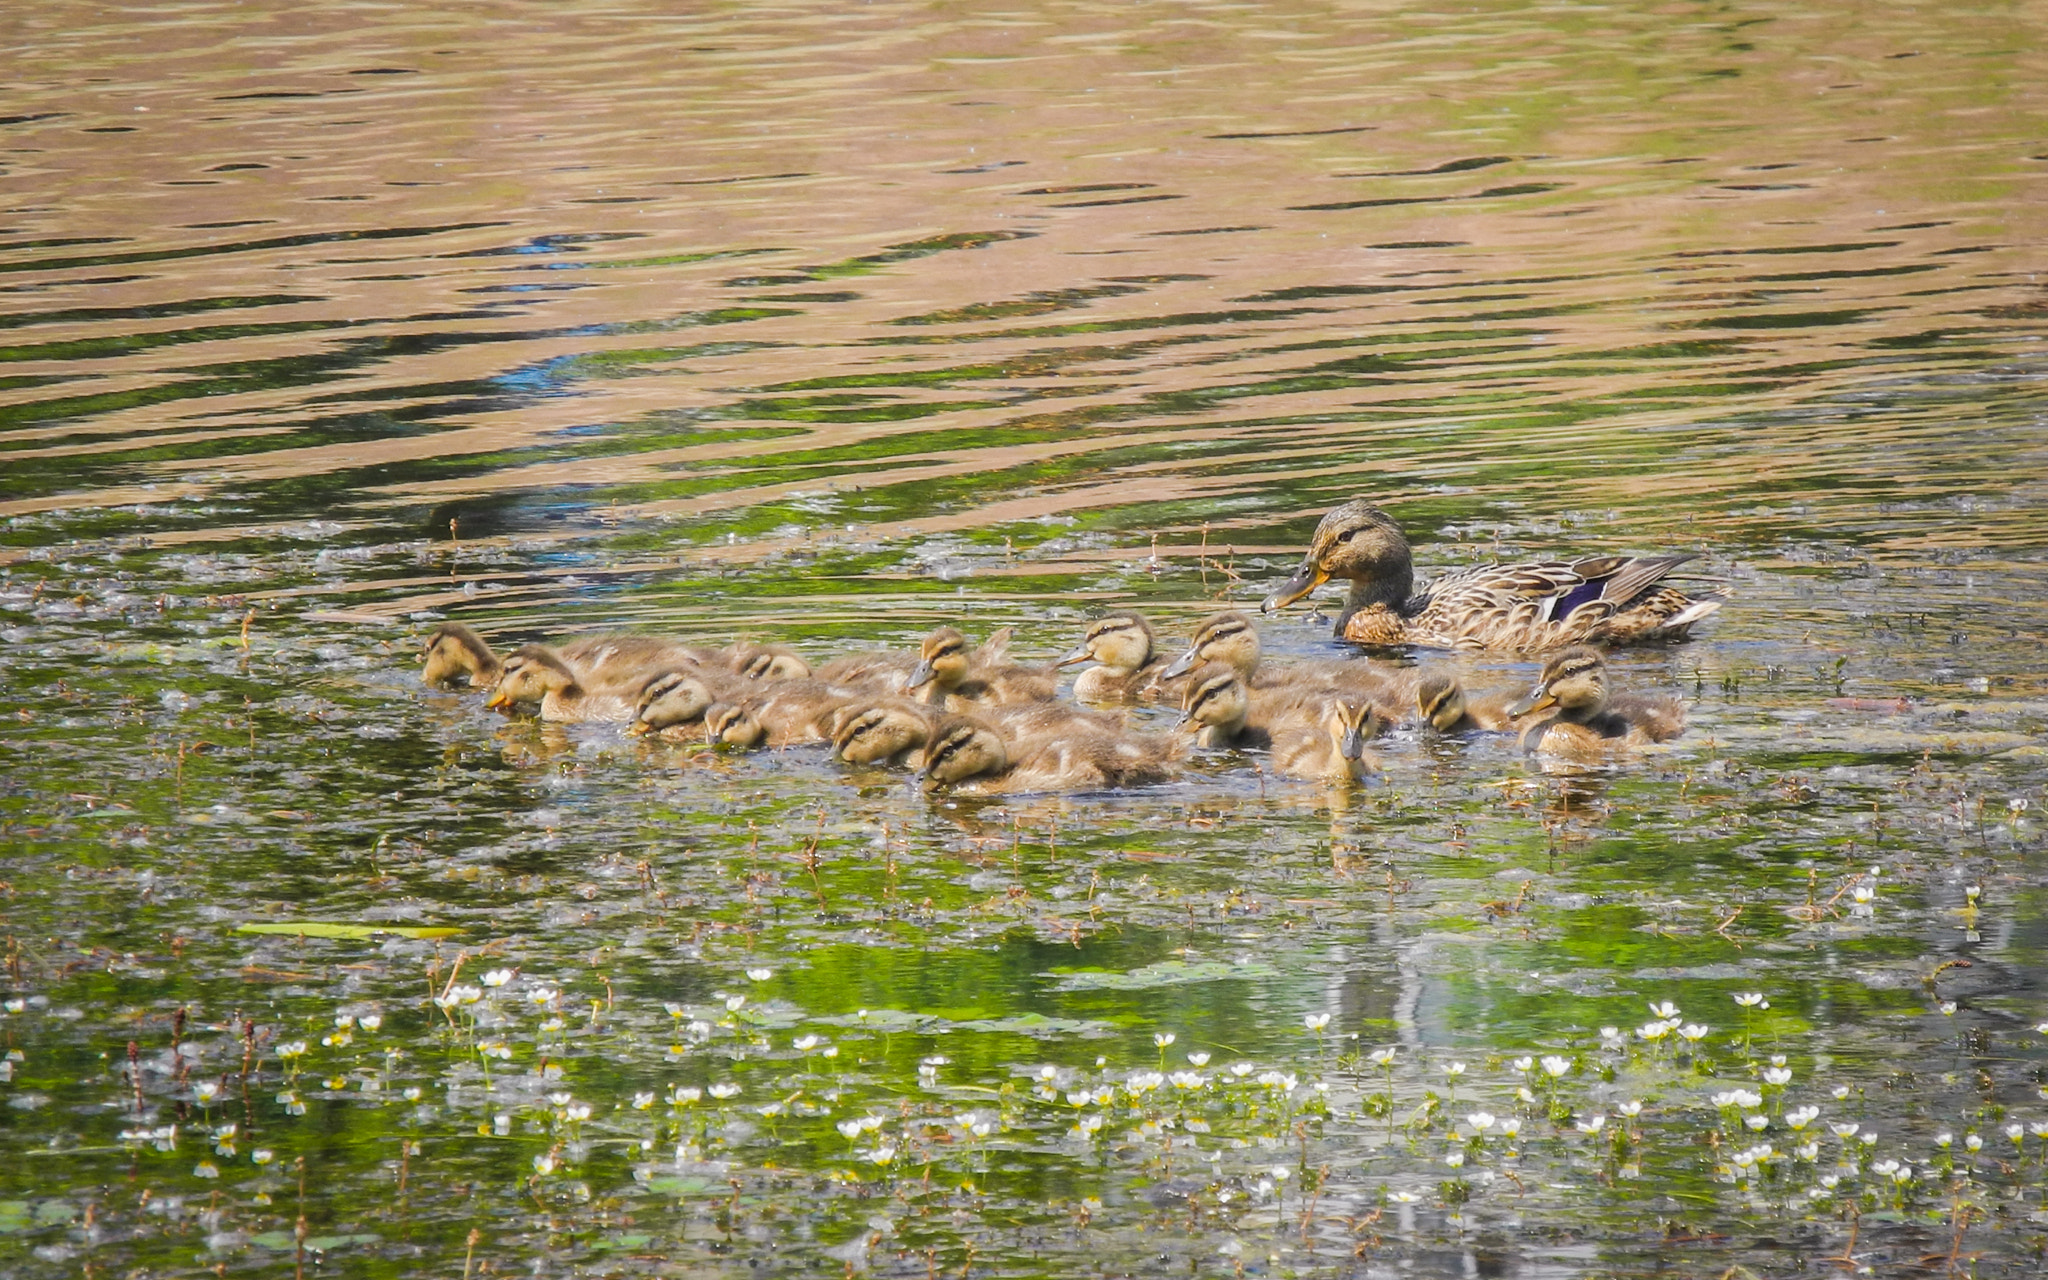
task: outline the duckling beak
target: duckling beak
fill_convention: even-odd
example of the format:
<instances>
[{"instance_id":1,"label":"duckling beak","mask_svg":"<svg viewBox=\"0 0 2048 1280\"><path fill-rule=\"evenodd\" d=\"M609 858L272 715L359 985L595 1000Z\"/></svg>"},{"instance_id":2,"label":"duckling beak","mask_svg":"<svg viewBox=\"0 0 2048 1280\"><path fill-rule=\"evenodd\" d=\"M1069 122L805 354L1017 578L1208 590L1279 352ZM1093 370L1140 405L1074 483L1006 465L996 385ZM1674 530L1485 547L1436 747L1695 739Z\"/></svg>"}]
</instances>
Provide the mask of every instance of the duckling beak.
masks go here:
<instances>
[{"instance_id":1,"label":"duckling beak","mask_svg":"<svg viewBox=\"0 0 2048 1280\"><path fill-rule=\"evenodd\" d=\"M623 731L626 735L635 737L644 736L654 731L651 724L643 720L636 719L628 724Z\"/></svg>"},{"instance_id":2,"label":"duckling beak","mask_svg":"<svg viewBox=\"0 0 2048 1280\"><path fill-rule=\"evenodd\" d=\"M1159 678L1163 680L1175 678L1187 673L1196 665L1198 658L1196 651L1191 647L1162 672Z\"/></svg>"},{"instance_id":3,"label":"duckling beak","mask_svg":"<svg viewBox=\"0 0 2048 1280\"><path fill-rule=\"evenodd\" d=\"M935 673L932 665L929 660L922 659L913 670L906 684L906 690L914 690L924 685L932 680Z\"/></svg>"},{"instance_id":4,"label":"duckling beak","mask_svg":"<svg viewBox=\"0 0 2048 1280\"><path fill-rule=\"evenodd\" d=\"M1266 598L1261 607L1262 613L1270 613L1287 606L1307 595L1327 581L1330 575L1312 560L1305 560L1301 567L1277 590Z\"/></svg>"},{"instance_id":5,"label":"duckling beak","mask_svg":"<svg viewBox=\"0 0 2048 1280\"><path fill-rule=\"evenodd\" d=\"M1547 685L1539 684L1523 697L1507 708L1506 714L1512 718L1518 718L1553 705L1557 702L1555 696Z\"/></svg>"},{"instance_id":6,"label":"duckling beak","mask_svg":"<svg viewBox=\"0 0 2048 1280\"><path fill-rule=\"evenodd\" d=\"M512 704L510 699L502 689L497 689L492 692L484 705L486 709L497 710L510 708Z\"/></svg>"},{"instance_id":7,"label":"duckling beak","mask_svg":"<svg viewBox=\"0 0 2048 1280\"><path fill-rule=\"evenodd\" d=\"M1371 720L1369 716L1365 721L1347 728L1340 741L1339 746L1341 756L1346 759L1357 760L1363 757Z\"/></svg>"},{"instance_id":8,"label":"duckling beak","mask_svg":"<svg viewBox=\"0 0 2048 1280\"><path fill-rule=\"evenodd\" d=\"M1060 668L1092 660L1094 656L1091 647L1084 644L1063 656L1053 663L1054 668Z\"/></svg>"}]
</instances>

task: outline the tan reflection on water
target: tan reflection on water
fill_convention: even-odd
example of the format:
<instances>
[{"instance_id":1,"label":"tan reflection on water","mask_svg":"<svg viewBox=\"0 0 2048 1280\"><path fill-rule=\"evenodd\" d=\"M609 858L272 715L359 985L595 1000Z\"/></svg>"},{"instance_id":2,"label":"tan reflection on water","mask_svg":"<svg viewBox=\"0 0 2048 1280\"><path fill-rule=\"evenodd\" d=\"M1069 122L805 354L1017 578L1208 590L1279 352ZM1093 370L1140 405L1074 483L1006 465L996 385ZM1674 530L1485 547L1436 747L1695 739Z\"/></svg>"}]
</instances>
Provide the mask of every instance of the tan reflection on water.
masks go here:
<instances>
[{"instance_id":1,"label":"tan reflection on water","mask_svg":"<svg viewBox=\"0 0 2048 1280\"><path fill-rule=\"evenodd\" d=\"M1382 6L1057 4L1025 11L903 4L573 8L505 3L440 12L333 5L195 5L134 16L60 2L19 18L0 276L16 317L0 446L16 462L80 466L79 482L0 485L0 516L178 501L332 475L299 514L408 521L467 498L576 489L599 496L606 520L714 516L804 495L977 480L941 507L878 532L908 539L1111 508L1213 508L1152 526L1180 545L1202 524L1248 544L1335 496L1453 486L1534 511L1610 511L1633 538L1678 537L1703 513L1722 539L1772 540L1780 516L1754 512L1798 489L1811 527L1868 526L1873 504L1932 503L1969 490L2004 500L1875 533L1872 554L2009 538L2040 498L2041 441L2013 416L2038 375L2042 56L2016 13L1774 6L1715 12ZM264 524L232 519L164 531L177 541L243 536ZM966 234L988 242L906 256L892 247ZM731 560L784 547L772 537L717 550ZM189 399L157 395L209 379L223 385ZM849 376L872 386L776 389ZM387 414L335 440L332 422Z\"/></svg>"}]
</instances>

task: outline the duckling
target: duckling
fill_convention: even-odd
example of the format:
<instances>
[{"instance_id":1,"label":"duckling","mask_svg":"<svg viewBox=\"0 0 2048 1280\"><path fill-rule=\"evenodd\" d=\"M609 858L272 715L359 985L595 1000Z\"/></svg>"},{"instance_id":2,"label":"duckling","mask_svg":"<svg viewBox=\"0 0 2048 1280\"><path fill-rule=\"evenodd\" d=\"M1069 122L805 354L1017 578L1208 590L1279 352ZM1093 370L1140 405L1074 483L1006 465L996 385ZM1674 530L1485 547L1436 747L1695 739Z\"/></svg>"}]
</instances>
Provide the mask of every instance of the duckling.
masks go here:
<instances>
[{"instance_id":1,"label":"duckling","mask_svg":"<svg viewBox=\"0 0 2048 1280\"><path fill-rule=\"evenodd\" d=\"M1198 627L1188 649L1162 672L1162 678L1176 678L1208 661L1220 661L1231 665L1253 690L1344 690L1371 698L1384 721L1397 722L1405 717L1413 675L1405 672L1387 672L1363 661L1308 661L1272 667L1261 666L1262 645L1256 626L1248 615L1235 610L1214 614Z\"/></svg>"},{"instance_id":2,"label":"duckling","mask_svg":"<svg viewBox=\"0 0 2048 1280\"><path fill-rule=\"evenodd\" d=\"M771 735L763 724L744 703L719 702L706 709L703 719L706 741L749 750L758 748L768 743Z\"/></svg>"},{"instance_id":3,"label":"duckling","mask_svg":"<svg viewBox=\"0 0 2048 1280\"><path fill-rule=\"evenodd\" d=\"M846 655L828 662L815 671L816 677L832 683L870 689L876 692L899 694L907 692L910 677L923 661L923 654L909 655L893 652L877 651ZM968 654L969 667L1002 665L1006 660L1008 643L1013 633L1010 627L1002 627L991 633L982 643Z\"/></svg>"},{"instance_id":4,"label":"duckling","mask_svg":"<svg viewBox=\"0 0 2048 1280\"><path fill-rule=\"evenodd\" d=\"M1113 701L1159 697L1167 661L1154 655L1155 635L1147 622L1135 613L1118 612L1105 615L1088 624L1081 644L1052 664L1057 668L1090 661L1100 664L1081 673L1071 686L1074 697L1083 701Z\"/></svg>"},{"instance_id":5,"label":"duckling","mask_svg":"<svg viewBox=\"0 0 2048 1280\"><path fill-rule=\"evenodd\" d=\"M488 688L497 683L502 669L501 661L482 637L468 626L458 622L447 622L436 628L426 639L421 657L423 682L432 687L453 687L459 682L474 688Z\"/></svg>"},{"instance_id":6,"label":"duckling","mask_svg":"<svg viewBox=\"0 0 2048 1280\"><path fill-rule=\"evenodd\" d=\"M753 680L790 680L811 678L812 669L795 650L780 644L763 644L742 642L734 644L721 655L729 668L736 673Z\"/></svg>"},{"instance_id":7,"label":"duckling","mask_svg":"<svg viewBox=\"0 0 2048 1280\"><path fill-rule=\"evenodd\" d=\"M529 645L516 651L504 660L500 677L485 707L509 711L524 707L536 707L542 719L561 722L630 721L636 712L637 690L630 696L612 690L600 691L589 688L559 654L545 646Z\"/></svg>"},{"instance_id":8,"label":"duckling","mask_svg":"<svg viewBox=\"0 0 2048 1280\"><path fill-rule=\"evenodd\" d=\"M1526 751L1597 759L1619 749L1672 740L1684 731L1685 711L1679 700L1662 695L1609 695L1602 656L1589 647L1573 647L1547 661L1536 687L1507 710L1515 720L1554 707L1553 715L1528 725L1521 736Z\"/></svg>"},{"instance_id":9,"label":"duckling","mask_svg":"<svg viewBox=\"0 0 2048 1280\"><path fill-rule=\"evenodd\" d=\"M966 794L1006 794L1054 791L1093 791L1154 784L1173 778L1177 752L1173 744L1150 736L1079 733L1012 752L999 733L987 724L965 716L947 717L926 747L919 776L928 788L948 787Z\"/></svg>"},{"instance_id":10,"label":"duckling","mask_svg":"<svg viewBox=\"0 0 2048 1280\"><path fill-rule=\"evenodd\" d=\"M735 696L733 678L722 679L712 672L694 668L663 673L652 678L644 685L635 703L635 715L625 732L636 737L657 732L669 737L694 736L692 731L702 723L709 708L722 699Z\"/></svg>"},{"instance_id":11,"label":"duckling","mask_svg":"<svg viewBox=\"0 0 2048 1280\"><path fill-rule=\"evenodd\" d=\"M1370 698L1321 690L1256 700L1239 673L1224 662L1209 662L1196 671L1185 694L1183 722L1198 726L1196 744L1210 748L1226 747L1270 752L1275 773L1326 781L1354 781L1377 766L1363 746L1385 724Z\"/></svg>"},{"instance_id":12,"label":"duckling","mask_svg":"<svg viewBox=\"0 0 2048 1280\"><path fill-rule=\"evenodd\" d=\"M900 764L912 753L923 749L945 713L929 704L892 695L873 695L845 704L835 713L831 730L834 756L851 764Z\"/></svg>"},{"instance_id":13,"label":"duckling","mask_svg":"<svg viewBox=\"0 0 2048 1280\"><path fill-rule=\"evenodd\" d=\"M906 681L905 693L926 689L925 700L957 710L965 704L996 704L1050 701L1057 693L1057 679L1050 670L1010 664L991 665L972 660L964 634L949 626L942 626L927 636L921 647L920 661Z\"/></svg>"},{"instance_id":14,"label":"duckling","mask_svg":"<svg viewBox=\"0 0 2048 1280\"><path fill-rule=\"evenodd\" d=\"M1440 733L1453 734L1504 729L1510 726L1507 697L1485 696L1475 701L1469 698L1462 684L1456 677L1440 672L1424 673L1417 683L1415 693L1417 706L1424 720Z\"/></svg>"},{"instance_id":15,"label":"duckling","mask_svg":"<svg viewBox=\"0 0 2048 1280\"><path fill-rule=\"evenodd\" d=\"M1719 593L1691 597L1661 581L1693 555L1609 556L1469 568L1445 575L1416 590L1411 548L1391 516L1362 498L1328 512L1317 526L1308 551L1294 575L1262 603L1268 613L1304 597L1331 577L1348 578L1352 585L1334 631L1339 638L1368 645L1418 644L1438 647L1537 652L1590 642L1611 645L1686 638L1691 628L1724 603Z\"/></svg>"},{"instance_id":16,"label":"duckling","mask_svg":"<svg viewBox=\"0 0 2048 1280\"><path fill-rule=\"evenodd\" d=\"M776 747L826 742L832 739L836 715L846 706L864 698L864 692L813 678L770 681L748 693L739 706L761 729L761 743L749 744Z\"/></svg>"}]
</instances>

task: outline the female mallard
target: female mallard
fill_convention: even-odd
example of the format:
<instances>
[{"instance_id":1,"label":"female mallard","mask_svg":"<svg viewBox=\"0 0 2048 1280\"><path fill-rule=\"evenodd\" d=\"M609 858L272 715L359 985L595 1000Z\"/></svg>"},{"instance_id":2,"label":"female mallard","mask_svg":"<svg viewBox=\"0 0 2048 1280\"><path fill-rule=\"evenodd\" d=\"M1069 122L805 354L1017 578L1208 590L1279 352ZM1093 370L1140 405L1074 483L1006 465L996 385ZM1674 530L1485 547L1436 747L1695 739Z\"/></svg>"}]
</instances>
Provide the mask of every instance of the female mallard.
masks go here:
<instances>
[{"instance_id":1,"label":"female mallard","mask_svg":"<svg viewBox=\"0 0 2048 1280\"><path fill-rule=\"evenodd\" d=\"M1685 637L1690 627L1720 607L1720 595L1689 597L1661 580L1692 555L1616 556L1476 567L1447 574L1417 591L1409 544L1388 514L1362 499L1333 509L1319 523L1306 556L1293 576L1263 602L1267 613L1300 599L1332 577L1350 578L1352 586L1334 632L1339 638L1372 646L1408 644L1533 652L1586 643L1616 645Z\"/></svg>"}]
</instances>

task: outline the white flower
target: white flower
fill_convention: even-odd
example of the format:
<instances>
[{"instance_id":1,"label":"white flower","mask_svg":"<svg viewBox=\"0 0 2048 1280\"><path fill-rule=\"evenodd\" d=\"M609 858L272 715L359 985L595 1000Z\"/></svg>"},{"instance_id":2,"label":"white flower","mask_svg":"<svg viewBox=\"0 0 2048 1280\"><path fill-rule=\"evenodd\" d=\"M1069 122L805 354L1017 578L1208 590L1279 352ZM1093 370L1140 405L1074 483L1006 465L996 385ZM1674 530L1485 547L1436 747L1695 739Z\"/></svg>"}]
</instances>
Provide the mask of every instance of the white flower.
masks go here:
<instances>
[{"instance_id":1,"label":"white flower","mask_svg":"<svg viewBox=\"0 0 2048 1280\"><path fill-rule=\"evenodd\" d=\"M1403 1204L1411 1204L1416 1202L1421 1198L1418 1194L1404 1190L1389 1193L1389 1199L1395 1202Z\"/></svg>"},{"instance_id":2,"label":"white flower","mask_svg":"<svg viewBox=\"0 0 2048 1280\"><path fill-rule=\"evenodd\" d=\"M1751 1131L1761 1131L1768 1126L1769 1121L1767 1116L1760 1114L1755 1114L1744 1117L1744 1123Z\"/></svg>"},{"instance_id":3,"label":"white flower","mask_svg":"<svg viewBox=\"0 0 2048 1280\"><path fill-rule=\"evenodd\" d=\"M528 993L528 1000L537 1005L547 1005L558 999L561 993L557 988L543 986L530 989Z\"/></svg>"},{"instance_id":4,"label":"white flower","mask_svg":"<svg viewBox=\"0 0 2048 1280\"><path fill-rule=\"evenodd\" d=\"M1185 1090L1199 1089L1206 1084L1206 1078L1195 1072L1188 1071L1172 1073L1167 1079L1177 1088Z\"/></svg>"},{"instance_id":5,"label":"white flower","mask_svg":"<svg viewBox=\"0 0 2048 1280\"><path fill-rule=\"evenodd\" d=\"M1510 1116L1498 1120L1498 1126L1503 1136L1512 1139L1518 1136L1521 1122L1520 1117Z\"/></svg>"},{"instance_id":6,"label":"white flower","mask_svg":"<svg viewBox=\"0 0 2048 1280\"><path fill-rule=\"evenodd\" d=\"M359 1020L359 1024L362 1029L373 1032L381 1027L382 1018L380 1013L370 1013L362 1016Z\"/></svg>"},{"instance_id":7,"label":"white flower","mask_svg":"<svg viewBox=\"0 0 2048 1280\"><path fill-rule=\"evenodd\" d=\"M1369 1057L1369 1061L1375 1065L1384 1067L1390 1065L1394 1061L1397 1054L1397 1048L1391 1046L1374 1051ZM2043 1027L2048 1029L2048 1023L2044 1023ZM2044 1030L2044 1034L2048 1034L2048 1030Z\"/></svg>"},{"instance_id":8,"label":"white flower","mask_svg":"<svg viewBox=\"0 0 2048 1280\"><path fill-rule=\"evenodd\" d=\"M219 1168L210 1161L201 1160L193 1169L193 1174L203 1179L217 1179L220 1175Z\"/></svg>"},{"instance_id":9,"label":"white flower","mask_svg":"<svg viewBox=\"0 0 2048 1280\"><path fill-rule=\"evenodd\" d=\"M767 968L751 968L746 971L746 976L751 980L757 982L764 982L773 978L774 970Z\"/></svg>"},{"instance_id":10,"label":"white flower","mask_svg":"<svg viewBox=\"0 0 2048 1280\"><path fill-rule=\"evenodd\" d=\"M808 1053L822 1043L821 1038L813 1034L808 1034L793 1041L793 1047L804 1053Z\"/></svg>"},{"instance_id":11,"label":"white flower","mask_svg":"<svg viewBox=\"0 0 2048 1280\"><path fill-rule=\"evenodd\" d=\"M724 1006L728 1012L736 1013L745 1005L747 998L744 994L727 995L724 1000Z\"/></svg>"},{"instance_id":12,"label":"white flower","mask_svg":"<svg viewBox=\"0 0 2048 1280\"><path fill-rule=\"evenodd\" d=\"M195 1098L202 1106L210 1104L218 1095L221 1087L217 1081L202 1081L194 1084L193 1089Z\"/></svg>"},{"instance_id":13,"label":"white flower","mask_svg":"<svg viewBox=\"0 0 2048 1280\"><path fill-rule=\"evenodd\" d=\"M1622 1048L1626 1040L1626 1034L1617 1026L1604 1026L1600 1028L1602 1047L1612 1049Z\"/></svg>"},{"instance_id":14,"label":"white flower","mask_svg":"<svg viewBox=\"0 0 2048 1280\"><path fill-rule=\"evenodd\" d=\"M1187 1061L1193 1066L1199 1068L1206 1065L1210 1061L1211 1055L1205 1051L1196 1051L1186 1055Z\"/></svg>"},{"instance_id":15,"label":"white flower","mask_svg":"<svg viewBox=\"0 0 2048 1280\"><path fill-rule=\"evenodd\" d=\"M1937 1006L1940 1013L1946 1016L1953 1016L1957 1010L1958 1006L1955 1002L1944 1001Z\"/></svg>"},{"instance_id":16,"label":"white flower","mask_svg":"<svg viewBox=\"0 0 2048 1280\"><path fill-rule=\"evenodd\" d=\"M1966 1134L1964 1141L1965 1148L1972 1153L1981 1150L1983 1143L1981 1136L1975 1133Z\"/></svg>"},{"instance_id":17,"label":"white flower","mask_svg":"<svg viewBox=\"0 0 2048 1280\"><path fill-rule=\"evenodd\" d=\"M1455 1078L1465 1073L1466 1065L1463 1061L1453 1061L1443 1065L1442 1069L1447 1075Z\"/></svg>"},{"instance_id":18,"label":"white flower","mask_svg":"<svg viewBox=\"0 0 2048 1280\"><path fill-rule=\"evenodd\" d=\"M707 1091L712 1098L719 1100L725 1100L738 1095L741 1091L741 1086L731 1083L720 1083L709 1086Z\"/></svg>"},{"instance_id":19,"label":"white flower","mask_svg":"<svg viewBox=\"0 0 2048 1280\"><path fill-rule=\"evenodd\" d=\"M652 1091L647 1092L634 1092L632 1105L636 1110L645 1110L651 1108L656 1099L656 1095Z\"/></svg>"},{"instance_id":20,"label":"white flower","mask_svg":"<svg viewBox=\"0 0 2048 1280\"><path fill-rule=\"evenodd\" d=\"M1493 1127L1496 1122L1496 1117L1490 1113L1483 1111L1471 1113L1465 1118L1475 1133L1484 1133Z\"/></svg>"},{"instance_id":21,"label":"white flower","mask_svg":"<svg viewBox=\"0 0 2048 1280\"><path fill-rule=\"evenodd\" d=\"M1769 1009L1769 1004L1763 993L1759 992L1736 993L1734 1000L1740 1006L1762 1009Z\"/></svg>"},{"instance_id":22,"label":"white flower","mask_svg":"<svg viewBox=\"0 0 2048 1280\"><path fill-rule=\"evenodd\" d=\"M544 1154L533 1157L533 1166L539 1176L551 1175L557 1166L555 1158L550 1154Z\"/></svg>"},{"instance_id":23,"label":"white flower","mask_svg":"<svg viewBox=\"0 0 2048 1280\"><path fill-rule=\"evenodd\" d=\"M1533 1069L1534 1063L1534 1057L1525 1055L1514 1059L1511 1064L1514 1070L1521 1073L1527 1073Z\"/></svg>"},{"instance_id":24,"label":"white flower","mask_svg":"<svg viewBox=\"0 0 2048 1280\"><path fill-rule=\"evenodd\" d=\"M862 1131L862 1126L858 1120L847 1120L838 1122L835 1126L839 1133L849 1141L855 1140Z\"/></svg>"},{"instance_id":25,"label":"white flower","mask_svg":"<svg viewBox=\"0 0 2048 1280\"><path fill-rule=\"evenodd\" d=\"M1818 1117L1820 1113L1818 1108L1811 1105L1799 1108L1786 1113L1784 1118L1788 1126L1795 1131L1803 1130L1806 1126Z\"/></svg>"},{"instance_id":26,"label":"white flower","mask_svg":"<svg viewBox=\"0 0 2048 1280\"><path fill-rule=\"evenodd\" d=\"M1465 1162L1465 1153L1453 1151L1445 1156L1445 1164L1452 1168L1460 1168Z\"/></svg>"},{"instance_id":27,"label":"white flower","mask_svg":"<svg viewBox=\"0 0 2048 1280\"><path fill-rule=\"evenodd\" d=\"M1799 1160L1810 1162L1816 1159L1819 1153L1819 1145L1815 1143L1805 1143L1794 1148L1794 1154Z\"/></svg>"},{"instance_id":28,"label":"white flower","mask_svg":"<svg viewBox=\"0 0 2048 1280\"><path fill-rule=\"evenodd\" d=\"M1648 1006L1651 1013L1659 1020L1669 1020L1678 1017L1680 1011L1676 1005L1668 1001L1652 1002Z\"/></svg>"},{"instance_id":29,"label":"white flower","mask_svg":"<svg viewBox=\"0 0 2048 1280\"><path fill-rule=\"evenodd\" d=\"M1950 1148L1953 1142L1953 1134L1946 1130L1936 1134L1933 1140L1938 1148L1945 1150Z\"/></svg>"},{"instance_id":30,"label":"white flower","mask_svg":"<svg viewBox=\"0 0 2048 1280\"><path fill-rule=\"evenodd\" d=\"M885 1165L894 1159L896 1152L896 1147L892 1145L877 1146L867 1157L869 1161L877 1165Z\"/></svg>"},{"instance_id":31,"label":"white flower","mask_svg":"<svg viewBox=\"0 0 2048 1280\"><path fill-rule=\"evenodd\" d=\"M487 988L501 988L508 984L515 975L512 969L497 969L486 972L481 979L482 985Z\"/></svg>"},{"instance_id":32,"label":"white flower","mask_svg":"<svg viewBox=\"0 0 2048 1280\"><path fill-rule=\"evenodd\" d=\"M279 1057L288 1060L295 1059L304 1055L308 1050L309 1046L307 1041L302 1040L281 1043L275 1048Z\"/></svg>"},{"instance_id":33,"label":"white flower","mask_svg":"<svg viewBox=\"0 0 2048 1280\"><path fill-rule=\"evenodd\" d=\"M1319 1032L1327 1028L1331 1019L1331 1015L1327 1013L1304 1015L1303 1023L1306 1029L1315 1032Z\"/></svg>"},{"instance_id":34,"label":"white flower","mask_svg":"<svg viewBox=\"0 0 2048 1280\"><path fill-rule=\"evenodd\" d=\"M1176 1036L1173 1032L1158 1032L1153 1037L1155 1046L1162 1049L1171 1045L1175 1042Z\"/></svg>"},{"instance_id":35,"label":"white flower","mask_svg":"<svg viewBox=\"0 0 2048 1280\"><path fill-rule=\"evenodd\" d=\"M1595 1134L1603 1130L1606 1120L1605 1114L1596 1114L1580 1120L1575 1125L1579 1132L1590 1134Z\"/></svg>"},{"instance_id":36,"label":"white flower","mask_svg":"<svg viewBox=\"0 0 2048 1280\"><path fill-rule=\"evenodd\" d=\"M1860 1127L1856 1122L1834 1122L1829 1125L1830 1130L1839 1138L1846 1139L1855 1135Z\"/></svg>"},{"instance_id":37,"label":"white flower","mask_svg":"<svg viewBox=\"0 0 2048 1280\"><path fill-rule=\"evenodd\" d=\"M1553 1078L1561 1077L1570 1069L1571 1063L1569 1059L1555 1055L1544 1056L1539 1062L1546 1074Z\"/></svg>"},{"instance_id":38,"label":"white flower","mask_svg":"<svg viewBox=\"0 0 2048 1280\"><path fill-rule=\"evenodd\" d=\"M1762 1073L1762 1078L1766 1084L1774 1086L1784 1086L1792 1080L1792 1072L1785 1068L1766 1068Z\"/></svg>"},{"instance_id":39,"label":"white flower","mask_svg":"<svg viewBox=\"0 0 2048 1280\"><path fill-rule=\"evenodd\" d=\"M274 1150L269 1149L253 1149L250 1154L251 1162L256 1165L263 1166L270 1164L275 1158Z\"/></svg>"},{"instance_id":40,"label":"white flower","mask_svg":"<svg viewBox=\"0 0 2048 1280\"><path fill-rule=\"evenodd\" d=\"M1616 1109L1619 1114L1628 1118L1633 1118L1641 1113L1643 1103L1639 1100L1632 1100L1618 1105Z\"/></svg>"}]
</instances>

